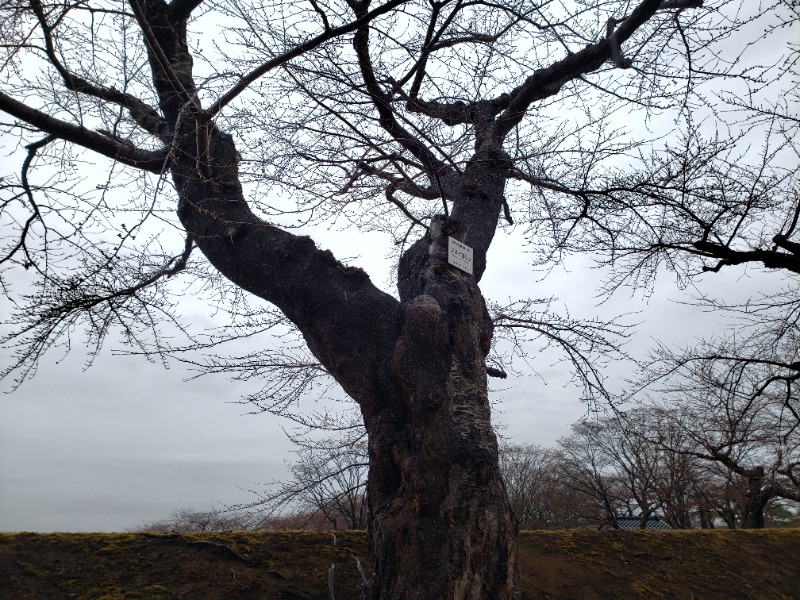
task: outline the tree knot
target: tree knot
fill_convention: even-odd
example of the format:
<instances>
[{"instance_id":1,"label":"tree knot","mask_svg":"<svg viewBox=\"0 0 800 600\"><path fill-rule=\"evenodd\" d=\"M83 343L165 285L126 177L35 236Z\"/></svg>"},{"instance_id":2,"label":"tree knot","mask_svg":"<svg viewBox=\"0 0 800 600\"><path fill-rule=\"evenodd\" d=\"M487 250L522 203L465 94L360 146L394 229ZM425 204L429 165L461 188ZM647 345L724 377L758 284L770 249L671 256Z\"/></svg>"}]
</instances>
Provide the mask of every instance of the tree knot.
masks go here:
<instances>
[{"instance_id":1,"label":"tree knot","mask_svg":"<svg viewBox=\"0 0 800 600\"><path fill-rule=\"evenodd\" d=\"M391 372L402 386L410 409L419 408L435 409L439 407L446 396L446 379L450 367L451 355L446 315L437 301L429 295L420 295L402 304L401 312L401 335L395 343L389 362ZM418 400L426 401L419 404Z\"/></svg>"}]
</instances>

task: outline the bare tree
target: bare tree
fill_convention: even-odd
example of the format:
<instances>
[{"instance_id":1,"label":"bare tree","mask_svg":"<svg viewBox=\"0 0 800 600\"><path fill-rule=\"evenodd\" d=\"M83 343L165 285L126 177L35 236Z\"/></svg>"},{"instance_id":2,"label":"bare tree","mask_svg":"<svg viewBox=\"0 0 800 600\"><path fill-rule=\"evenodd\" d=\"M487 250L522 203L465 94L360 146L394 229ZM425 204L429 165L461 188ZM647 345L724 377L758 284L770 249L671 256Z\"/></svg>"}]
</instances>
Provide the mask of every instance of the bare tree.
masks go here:
<instances>
[{"instance_id":1,"label":"bare tree","mask_svg":"<svg viewBox=\"0 0 800 600\"><path fill-rule=\"evenodd\" d=\"M736 511L740 516L742 526L748 528L764 528L764 513L769 503L778 498L800 501L800 431L795 420L786 418L785 398L781 395L751 392L760 383L747 378L753 373L745 368L733 373L727 369L716 369L717 363L706 361L675 362L674 363L666 384L661 389L663 401L669 409L664 414L673 421L672 427L678 428L692 442L690 446L675 447L665 438L658 439L661 445L669 450L715 463L721 467L726 510L721 511L730 527L736 525L731 503L740 505Z\"/></svg>"},{"instance_id":2,"label":"bare tree","mask_svg":"<svg viewBox=\"0 0 800 600\"><path fill-rule=\"evenodd\" d=\"M358 405L368 434L370 554L373 568L369 598L518 598L515 525L498 468L497 440L491 426L486 377L494 326L478 284L487 267L487 252L502 220L527 223L533 244L544 225L557 234L568 221L552 210L566 200L578 202L577 220L606 227L594 207L623 187L635 195L647 190L653 175L620 177L636 148L664 163L660 149L619 132L612 118L623 107L640 107L642 118L704 101L701 84L717 77L743 79L736 60L715 60L728 38L746 48L752 40L730 1L703 10L701 0L579 1L572 3L367 1L262 3L141 0L120 3L46 3L36 0L2 4L3 57L0 109L12 118L2 129L20 140L21 173L3 180L3 265L33 283L30 291L18 293L3 279L16 308L5 343L18 351L6 375L28 376L45 350L67 340L77 325L85 326L95 349L116 329L132 344L154 352L173 349L160 335L165 320L183 329L194 344L205 340L179 320L170 280L187 281L188 293L205 291L236 314L260 315L257 298L272 304L301 335L312 356ZM289 227L300 222L351 222L364 230L386 231L397 241L398 299L377 288L363 271L343 264ZM111 160L101 181L86 181L88 155ZM449 267L448 253L460 242L472 250L472 262ZM781 15L789 4L779 2L764 12ZM780 232L787 240L794 233L790 223ZM278 327L256 319L255 328ZM655 185L668 190L666 174Z\"/></svg>"},{"instance_id":3,"label":"bare tree","mask_svg":"<svg viewBox=\"0 0 800 600\"><path fill-rule=\"evenodd\" d=\"M687 529L699 524L700 528L712 528L714 524L714 513L708 505L709 492L715 482L697 458L685 451L696 448L694 441L667 416L658 410L648 408L635 411L638 416L628 427L629 434L649 444L651 452L658 456L655 480L655 494L661 514L673 529Z\"/></svg>"},{"instance_id":4,"label":"bare tree","mask_svg":"<svg viewBox=\"0 0 800 600\"><path fill-rule=\"evenodd\" d=\"M675 529L693 527L697 515L702 526L711 526L713 522L712 509L707 506L716 479L705 469L693 451L697 449L696 441L673 422L671 416L653 406L618 412L612 416L574 424L572 434L559 440L563 476L566 483L591 501L596 519L616 525L616 517L638 517L641 528L645 528L650 516L662 517Z\"/></svg>"},{"instance_id":5,"label":"bare tree","mask_svg":"<svg viewBox=\"0 0 800 600\"><path fill-rule=\"evenodd\" d=\"M251 529L253 524L250 516L244 513L224 508L215 509L213 508L203 511L187 508L174 509L170 517L156 521L146 522L135 529L141 531L172 533L207 532L224 532Z\"/></svg>"},{"instance_id":6,"label":"bare tree","mask_svg":"<svg viewBox=\"0 0 800 600\"><path fill-rule=\"evenodd\" d=\"M265 491L257 493L259 498L245 507L236 507L241 510L245 508L261 515L260 520L268 520L277 515L292 515L306 519L295 523L295 528L332 529L366 529L368 515L366 497L368 457L366 433L361 423L319 415L319 422L300 434L292 434L291 438L299 447L297 460L290 466L290 478L286 481L275 484ZM319 431L323 427L330 435L320 439Z\"/></svg>"},{"instance_id":7,"label":"bare tree","mask_svg":"<svg viewBox=\"0 0 800 600\"><path fill-rule=\"evenodd\" d=\"M565 474L572 487L593 498L597 507L602 509L604 520L616 525L616 516L639 517L641 528L645 528L649 518L661 508L658 491L662 487L660 479L666 475L662 452L638 432L644 430L647 416L643 411L637 411L595 421L585 421L574 424L572 434L558 441L559 447L567 460Z\"/></svg>"},{"instance_id":8,"label":"bare tree","mask_svg":"<svg viewBox=\"0 0 800 600\"><path fill-rule=\"evenodd\" d=\"M785 502L791 507L799 498L800 442L794 422L781 419L782 399L759 396L757 403L750 397L729 392L716 380L716 393L709 385L709 375L696 371L684 379L682 386L663 391L661 403L618 412L612 416L574 423L572 434L558 441L558 452L554 461L563 484L574 490L587 501L581 515L587 521L615 522L616 516L637 517L643 529L651 515L665 519L674 528L713 528L718 517L729 527L761 528L765 526L765 516L769 508ZM510 488L515 493L523 473L529 477L537 470L529 467L529 459L515 461Z\"/></svg>"},{"instance_id":9,"label":"bare tree","mask_svg":"<svg viewBox=\"0 0 800 600\"><path fill-rule=\"evenodd\" d=\"M560 474L566 485L587 500L584 504L583 512L578 515L585 521L595 523L616 522L616 516L628 513L628 502L630 498L622 482L615 472L615 466L611 456L601 448L598 439L603 433L604 425L593 421L580 421L572 425L572 434L557 441L561 459L558 463Z\"/></svg>"},{"instance_id":10,"label":"bare tree","mask_svg":"<svg viewBox=\"0 0 800 600\"><path fill-rule=\"evenodd\" d=\"M562 476L562 470L559 464L560 456L556 450L535 445L524 444L502 446L500 454L500 467L508 494L510 503L521 529L572 529L586 522L579 516L587 513L586 503L581 495L568 485Z\"/></svg>"}]
</instances>

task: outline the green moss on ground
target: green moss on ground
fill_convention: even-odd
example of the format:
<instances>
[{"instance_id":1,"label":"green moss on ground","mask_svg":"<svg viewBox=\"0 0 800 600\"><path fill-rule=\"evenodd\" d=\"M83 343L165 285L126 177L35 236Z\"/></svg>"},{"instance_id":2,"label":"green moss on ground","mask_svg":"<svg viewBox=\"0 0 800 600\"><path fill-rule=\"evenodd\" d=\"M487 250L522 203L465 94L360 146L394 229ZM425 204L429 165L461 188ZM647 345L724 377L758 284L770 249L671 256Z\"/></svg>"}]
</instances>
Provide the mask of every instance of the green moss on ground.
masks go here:
<instances>
[{"instance_id":1,"label":"green moss on ground","mask_svg":"<svg viewBox=\"0 0 800 600\"><path fill-rule=\"evenodd\" d=\"M328 569L334 563L337 597L357 598L361 584L354 557L358 557L369 574L364 532L335 532L336 546L332 533L290 532L236 532L170 536L140 533L98 534L0 534L0 599L162 600L188 598L210 600L232 600L248 598L295 600L326 598ZM520 536L520 568L524 599L573 599L590 600L603 598L716 599L800 599L800 529L755 531L688 531L654 532L593 531L523 532Z\"/></svg>"}]
</instances>

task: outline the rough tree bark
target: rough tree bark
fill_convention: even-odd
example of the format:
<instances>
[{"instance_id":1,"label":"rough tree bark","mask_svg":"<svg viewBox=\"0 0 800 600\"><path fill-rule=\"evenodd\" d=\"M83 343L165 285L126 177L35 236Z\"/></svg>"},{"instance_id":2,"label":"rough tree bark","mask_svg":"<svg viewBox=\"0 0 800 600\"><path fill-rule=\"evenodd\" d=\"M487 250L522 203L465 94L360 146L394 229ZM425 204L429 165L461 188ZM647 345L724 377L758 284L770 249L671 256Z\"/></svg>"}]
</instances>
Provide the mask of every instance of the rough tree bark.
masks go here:
<instances>
[{"instance_id":1,"label":"rough tree bark","mask_svg":"<svg viewBox=\"0 0 800 600\"><path fill-rule=\"evenodd\" d=\"M215 267L238 285L276 304L299 327L312 351L361 407L370 442L369 501L371 516L369 540L373 565L372 598L513 598L516 590L516 529L499 471L497 442L490 420L485 361L491 342L491 322L475 278L448 265L445 235L455 235L474 245L483 233L469 227L470 213L437 218L429 236L415 244L406 255L401 276L400 303L376 289L362 271L344 267L306 238L292 236L258 220L246 206L236 176L235 150L228 135L214 130L211 136L211 177L207 180L197 174L195 137L191 131L183 138L187 145L172 170L180 198L180 220ZM499 214L502 200L502 179L494 178L478 204ZM277 280L283 283L277 290L271 283Z\"/></svg>"},{"instance_id":2,"label":"rough tree bark","mask_svg":"<svg viewBox=\"0 0 800 600\"><path fill-rule=\"evenodd\" d=\"M765 527L765 523L764 512L770 500L774 497L771 490L765 484L765 472L763 467L759 466L751 469L743 470L741 476L745 478L747 488L745 496L742 514L742 528L747 529L761 529Z\"/></svg>"},{"instance_id":3,"label":"rough tree bark","mask_svg":"<svg viewBox=\"0 0 800 600\"><path fill-rule=\"evenodd\" d=\"M182 223L214 266L240 286L275 303L299 328L312 351L350 395L359 402L369 436L370 460L368 498L371 514L369 535L373 572L371 598L514 598L517 588L516 557L516 528L498 468L498 444L491 425L484 360L491 341L491 323L475 278L448 265L442 236L449 233L470 241L477 235L468 226L469 215L441 217L428 238L414 244L405 257L401 280L401 303L376 289L362 271L341 266L328 252L318 250L310 239L292 236L258 220L247 207L236 178L235 150L227 134L212 131L211 177L207 180L197 175L193 131L184 136L186 160L173 165L174 180L180 196L179 213ZM502 180L497 181L493 201L481 200L500 213ZM283 282L277 290L272 284L275 280Z\"/></svg>"},{"instance_id":4,"label":"rough tree bark","mask_svg":"<svg viewBox=\"0 0 800 600\"><path fill-rule=\"evenodd\" d=\"M498 468L498 444L490 422L485 361L491 343L491 324L476 278L447 265L446 235L454 235L479 249L483 221L466 210L436 219L430 234L410 248L403 261L399 302L376 289L362 271L344 267L306 238L292 236L258 220L248 209L236 177L236 156L230 137L216 130L211 133L211 177L207 180L197 174L195 136L191 130L182 138L187 146L172 168L180 198L179 213L182 223L214 266L238 285L276 304L300 329L313 353L360 405L369 436L370 460L368 499L371 513L369 534L373 571L371 598L514 598L517 589L516 528ZM487 182L472 192L481 211L492 210L495 223L502 204L502 178L487 177Z\"/></svg>"}]
</instances>

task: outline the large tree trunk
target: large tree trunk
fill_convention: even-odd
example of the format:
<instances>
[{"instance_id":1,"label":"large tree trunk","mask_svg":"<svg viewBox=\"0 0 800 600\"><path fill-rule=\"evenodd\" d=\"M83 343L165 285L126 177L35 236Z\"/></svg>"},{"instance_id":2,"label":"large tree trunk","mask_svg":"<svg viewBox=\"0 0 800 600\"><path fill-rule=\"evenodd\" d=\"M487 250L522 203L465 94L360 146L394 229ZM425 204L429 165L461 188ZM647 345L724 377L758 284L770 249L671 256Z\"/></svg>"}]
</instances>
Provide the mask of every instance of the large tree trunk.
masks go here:
<instances>
[{"instance_id":1,"label":"large tree trunk","mask_svg":"<svg viewBox=\"0 0 800 600\"><path fill-rule=\"evenodd\" d=\"M368 598L375 600L410 598L422 600L465 599L501 600L514 598L518 585L516 566L516 531L492 450L477 430L463 438L459 427L452 423L445 429L436 426L445 420L434 418L427 425L409 427L391 448L381 436L373 436L374 460L370 475L369 499L372 516L369 526L369 545L373 571ZM445 400L442 410L448 411L449 400ZM394 452L389 461L382 453Z\"/></svg>"},{"instance_id":2,"label":"large tree trunk","mask_svg":"<svg viewBox=\"0 0 800 600\"><path fill-rule=\"evenodd\" d=\"M402 303L376 289L362 271L345 267L305 238L294 236L260 221L249 209L238 184L234 144L228 135L211 129L211 178L199 176L194 161L173 165L173 176L181 198L178 215L214 267L241 287L277 305L299 328L314 354L361 407L369 437L370 467L368 491L370 556L374 569L367 597L374 599L456 600L465 599L500 600L518 598L516 526L500 474L497 442L490 420L485 363L493 328L475 278L447 264L445 236L457 233L477 248L478 244L469 235L467 219L437 217L429 235L415 244L404 258L400 274ZM490 206L499 211L501 188ZM485 265L485 250L478 264Z\"/></svg>"},{"instance_id":3,"label":"large tree trunk","mask_svg":"<svg viewBox=\"0 0 800 600\"><path fill-rule=\"evenodd\" d=\"M194 88L183 26L169 22L162 2L147 2L148 17L175 70L168 78L155 57L150 56L163 113L176 131L170 168L179 198L178 215L187 232L217 270L241 288L276 305L299 329L312 353L361 408L369 437L370 467L368 490L370 556L374 570L367 596L372 599L457 600L509 600L518 596L516 528L499 470L498 445L490 423L485 360L491 344L492 324L478 286L502 205L504 178L493 174L508 165L496 144L489 144L459 177L441 178L454 207L450 217L435 217L428 233L405 253L398 273L400 301L377 289L362 270L342 266L330 252L319 250L309 238L293 235L259 219L248 207L239 181L237 155L232 137L187 110L169 78L178 77L189 94ZM451 234L474 249L474 273L467 274L447 264L447 239Z\"/></svg>"},{"instance_id":4,"label":"large tree trunk","mask_svg":"<svg viewBox=\"0 0 800 600\"><path fill-rule=\"evenodd\" d=\"M747 487L742 518L742 528L747 529L760 529L765 527L765 523L764 512L771 496L764 488L764 483L765 475L763 467L760 466L743 472L743 476L747 478Z\"/></svg>"},{"instance_id":5,"label":"large tree trunk","mask_svg":"<svg viewBox=\"0 0 800 600\"><path fill-rule=\"evenodd\" d=\"M452 215L434 217L425 236L410 247L399 263L398 284L401 303L397 315L397 333L386 365L393 391L376 403L360 403L369 435L370 463L368 498L371 513L369 537L373 574L368 597L374 600L413 598L417 600L508 600L519 597L516 536L517 528L500 473L498 445L490 420L485 359L491 347L492 323L477 284L486 268L486 254L494 234L503 202L504 178L496 174L506 167L506 156L494 142L481 146L461 177L444 179L445 194L453 203ZM448 237L456 238L473 249L473 273L466 273L448 264Z\"/></svg>"},{"instance_id":6,"label":"large tree trunk","mask_svg":"<svg viewBox=\"0 0 800 600\"><path fill-rule=\"evenodd\" d=\"M427 263L422 269L422 293L403 302L399 319L400 336L395 343L388 367L393 379L399 383L400 396L391 398L377 415L365 415L370 441L369 505L372 513L369 528L370 553L374 568L369 597L374 600L394 598L503 600L517 597L516 527L499 470L497 439L491 427L484 360L491 334L491 325L474 278L447 265L441 254L442 239L436 236L453 223L440 217L432 228Z\"/></svg>"}]
</instances>

